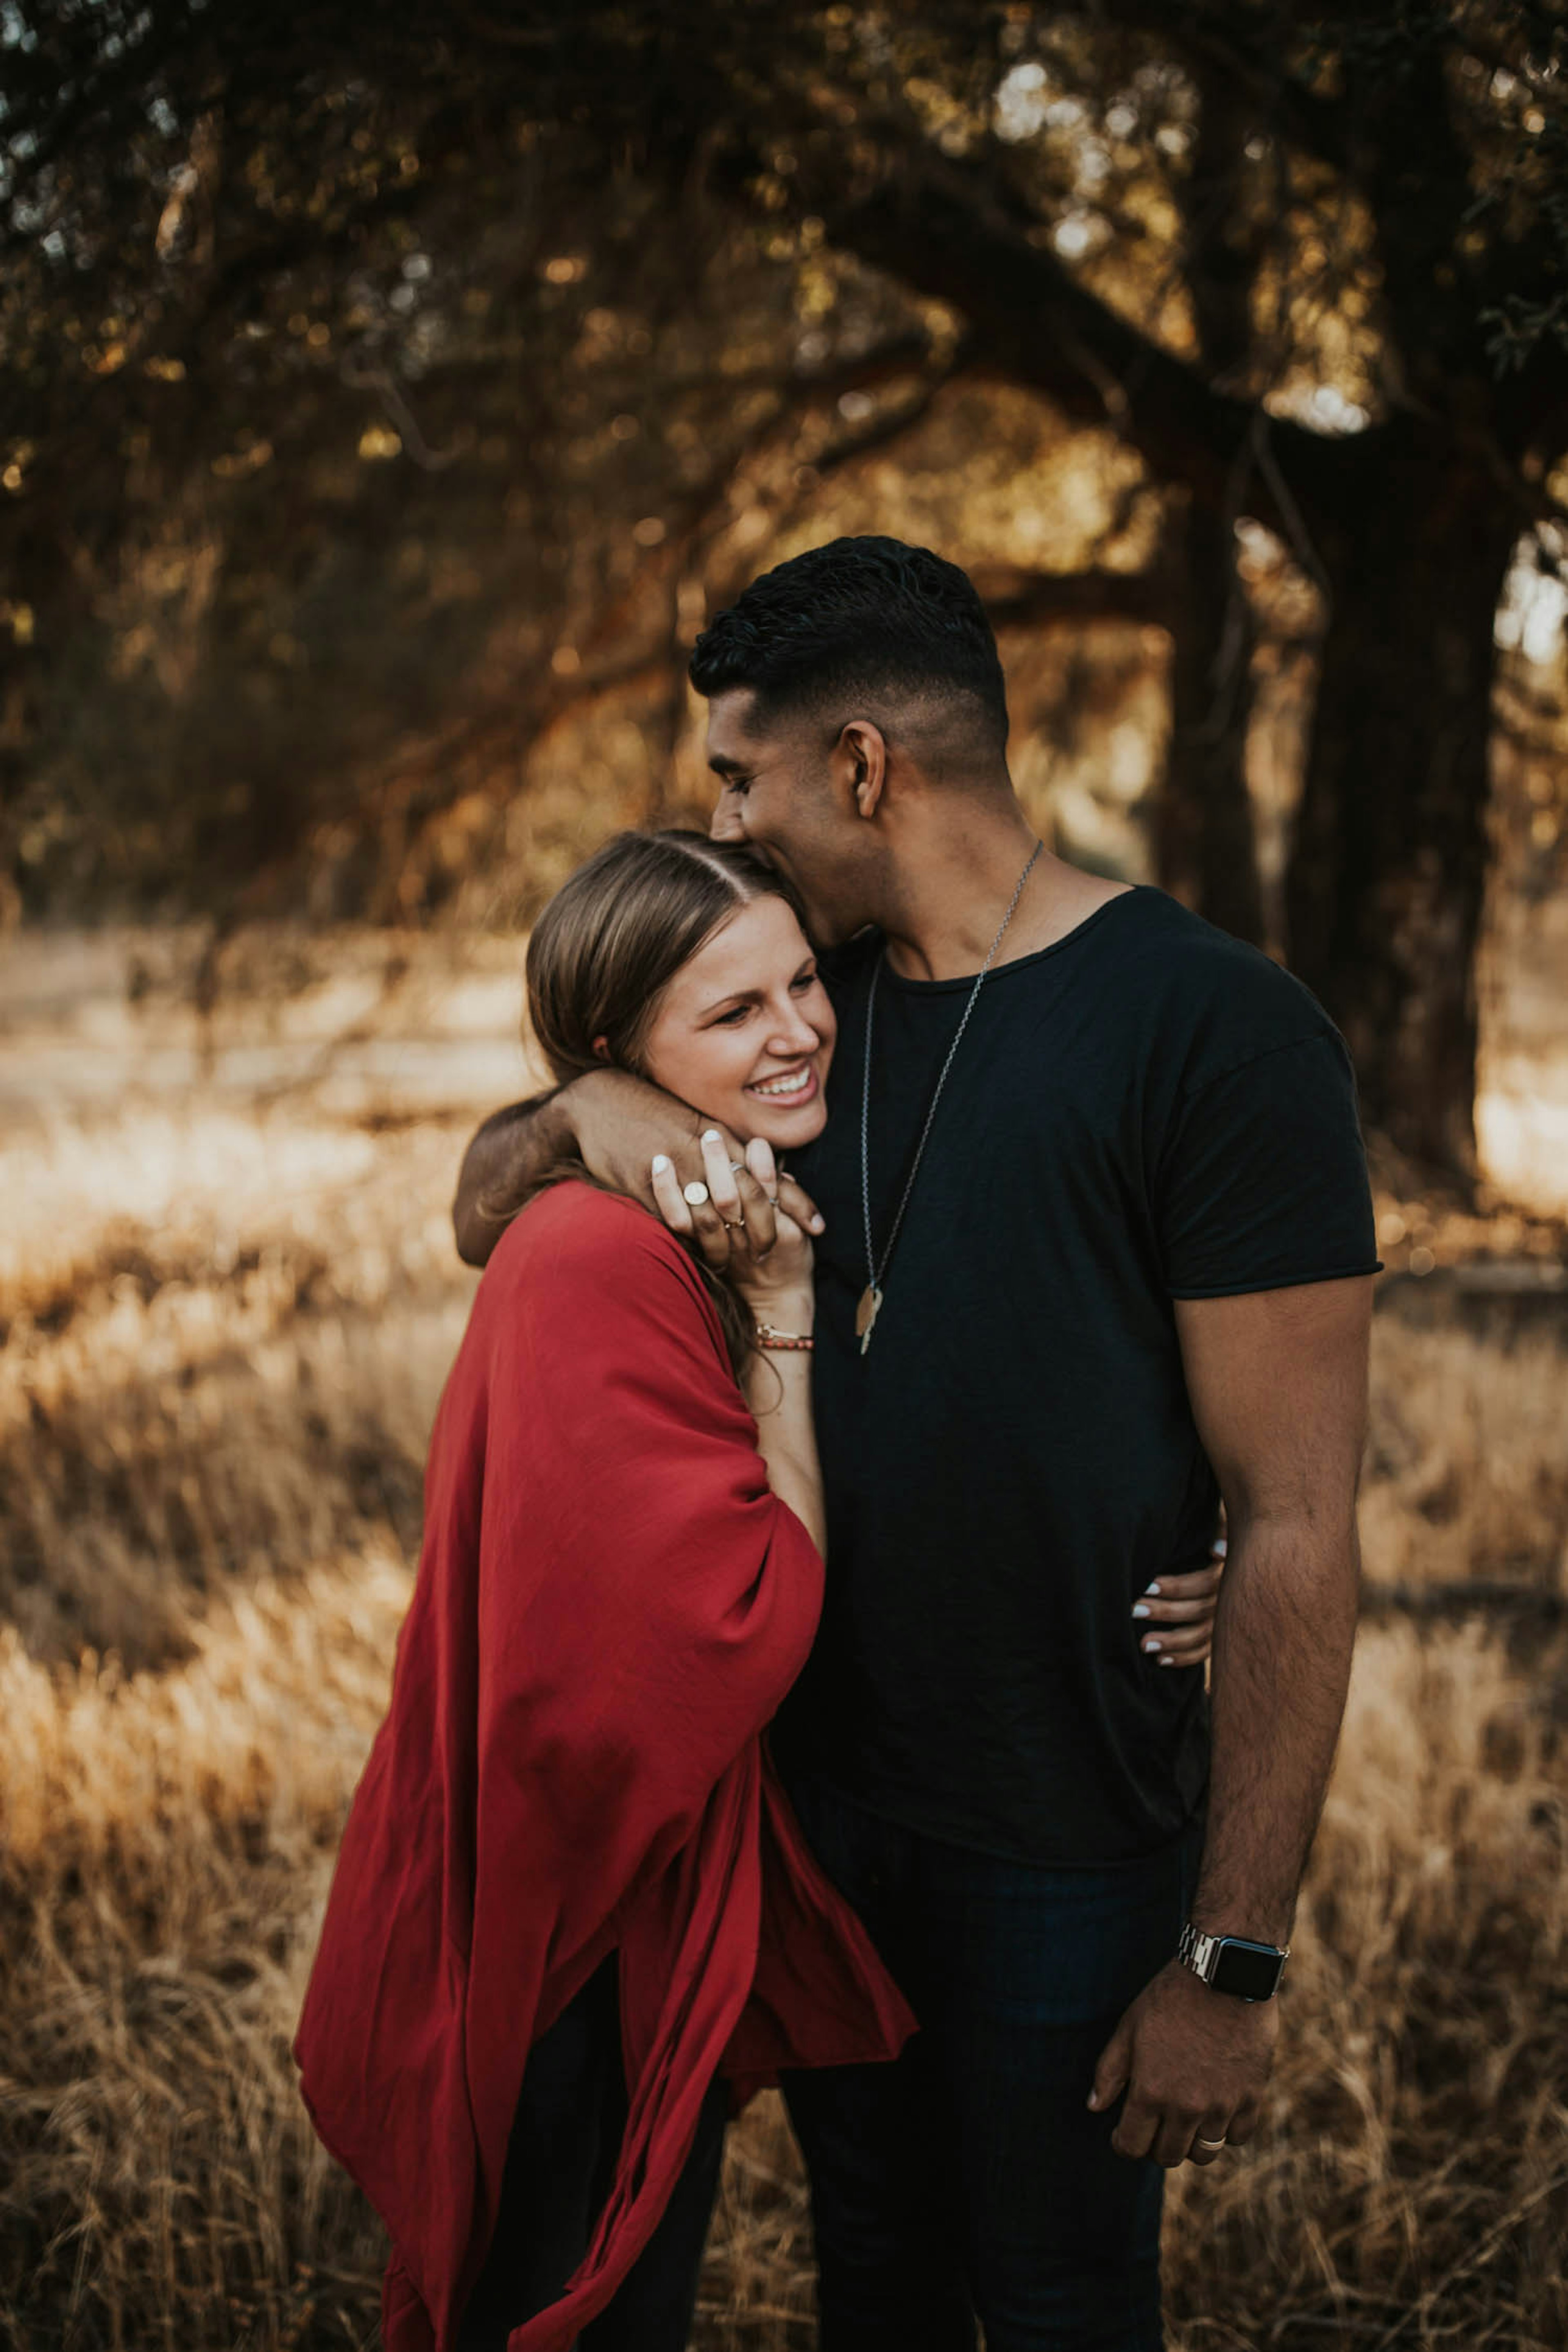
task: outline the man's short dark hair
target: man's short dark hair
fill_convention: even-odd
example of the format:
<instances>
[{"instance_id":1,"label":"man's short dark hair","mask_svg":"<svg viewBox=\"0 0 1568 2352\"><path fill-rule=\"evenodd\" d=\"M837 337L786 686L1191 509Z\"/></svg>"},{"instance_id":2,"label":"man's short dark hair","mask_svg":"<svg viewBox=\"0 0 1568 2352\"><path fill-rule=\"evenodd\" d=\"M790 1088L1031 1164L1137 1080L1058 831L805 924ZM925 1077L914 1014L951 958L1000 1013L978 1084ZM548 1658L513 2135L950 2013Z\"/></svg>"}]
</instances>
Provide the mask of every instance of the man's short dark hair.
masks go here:
<instances>
[{"instance_id":1,"label":"man's short dark hair","mask_svg":"<svg viewBox=\"0 0 1568 2352\"><path fill-rule=\"evenodd\" d=\"M844 537L792 559L760 577L698 637L689 667L690 682L707 698L740 687L753 690L758 720L826 710L861 694L877 700L971 701L976 737L998 758L1005 750L1008 725L1004 678L994 634L975 589L963 571L931 551L881 536Z\"/></svg>"}]
</instances>

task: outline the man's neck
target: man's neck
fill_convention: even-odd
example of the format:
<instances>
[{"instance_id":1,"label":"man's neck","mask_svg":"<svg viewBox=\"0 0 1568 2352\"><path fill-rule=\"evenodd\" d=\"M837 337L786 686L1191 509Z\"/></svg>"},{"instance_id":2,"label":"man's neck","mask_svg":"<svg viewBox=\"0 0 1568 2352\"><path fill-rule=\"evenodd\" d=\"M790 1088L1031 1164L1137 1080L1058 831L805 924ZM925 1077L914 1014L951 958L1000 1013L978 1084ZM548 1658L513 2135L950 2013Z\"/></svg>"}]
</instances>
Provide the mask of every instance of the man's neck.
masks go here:
<instances>
[{"instance_id":1,"label":"man's neck","mask_svg":"<svg viewBox=\"0 0 1568 2352\"><path fill-rule=\"evenodd\" d=\"M980 971L1038 839L1015 799L990 809L960 808L941 835L929 835L895 865L897 897L883 920L889 964L901 977L928 981L949 980ZM1064 937L1127 886L1085 874L1047 851L1040 852L995 954L994 967L1038 951Z\"/></svg>"}]
</instances>

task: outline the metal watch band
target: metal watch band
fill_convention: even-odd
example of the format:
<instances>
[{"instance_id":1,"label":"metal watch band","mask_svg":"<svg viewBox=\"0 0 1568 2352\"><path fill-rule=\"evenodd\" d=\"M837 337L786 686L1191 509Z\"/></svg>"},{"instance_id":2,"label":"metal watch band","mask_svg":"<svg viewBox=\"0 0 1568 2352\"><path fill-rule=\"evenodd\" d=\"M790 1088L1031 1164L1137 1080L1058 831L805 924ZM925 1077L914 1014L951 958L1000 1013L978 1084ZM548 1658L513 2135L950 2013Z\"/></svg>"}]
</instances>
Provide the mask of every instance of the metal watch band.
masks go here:
<instances>
[{"instance_id":1,"label":"metal watch band","mask_svg":"<svg viewBox=\"0 0 1568 2352\"><path fill-rule=\"evenodd\" d=\"M1253 1940L1200 1932L1190 1920L1184 1927L1178 1940L1177 1959L1206 1985L1213 1986L1218 1974L1224 1949L1227 1945L1243 1949L1252 1956L1273 1958L1277 1965L1273 1987L1269 1993L1237 1996L1244 1999L1273 1998L1289 1955L1289 1948L1260 1944Z\"/></svg>"}]
</instances>

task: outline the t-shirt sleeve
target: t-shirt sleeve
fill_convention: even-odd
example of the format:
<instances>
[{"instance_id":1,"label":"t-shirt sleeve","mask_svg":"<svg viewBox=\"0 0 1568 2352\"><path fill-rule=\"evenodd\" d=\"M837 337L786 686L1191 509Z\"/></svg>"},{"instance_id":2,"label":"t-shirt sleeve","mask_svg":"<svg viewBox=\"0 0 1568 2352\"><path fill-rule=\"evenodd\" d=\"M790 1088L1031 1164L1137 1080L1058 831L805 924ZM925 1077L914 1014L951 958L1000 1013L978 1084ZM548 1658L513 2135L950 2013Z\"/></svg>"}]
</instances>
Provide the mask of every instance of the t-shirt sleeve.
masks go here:
<instances>
[{"instance_id":1,"label":"t-shirt sleeve","mask_svg":"<svg viewBox=\"0 0 1568 2352\"><path fill-rule=\"evenodd\" d=\"M1377 1272L1373 1209L1350 1058L1337 1033L1327 1030L1266 1049L1189 1090L1179 1101L1161 1164L1155 1210L1167 1290L1175 1299L1220 1297Z\"/></svg>"}]
</instances>

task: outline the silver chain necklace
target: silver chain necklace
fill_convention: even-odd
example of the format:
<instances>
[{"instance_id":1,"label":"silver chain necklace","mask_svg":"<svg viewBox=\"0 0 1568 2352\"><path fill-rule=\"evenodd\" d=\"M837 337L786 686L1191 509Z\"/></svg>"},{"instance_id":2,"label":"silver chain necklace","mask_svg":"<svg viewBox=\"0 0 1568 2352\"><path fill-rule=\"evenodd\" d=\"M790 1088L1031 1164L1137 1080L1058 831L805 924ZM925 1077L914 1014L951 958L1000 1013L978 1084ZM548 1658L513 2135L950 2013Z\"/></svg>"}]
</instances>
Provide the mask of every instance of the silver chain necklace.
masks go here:
<instances>
[{"instance_id":1,"label":"silver chain necklace","mask_svg":"<svg viewBox=\"0 0 1568 2352\"><path fill-rule=\"evenodd\" d=\"M855 1328L863 1356L868 1352L873 1329L883 1301L883 1285L952 1063L985 980L1044 845L1037 841L1018 881L1009 905L973 987L956 1031L943 1060L879 1269L873 1244L870 1201L868 1129L871 1056L874 1008L881 965L880 953L874 964L868 996L860 1129L862 1198L868 1285L858 1305Z\"/></svg>"}]
</instances>

